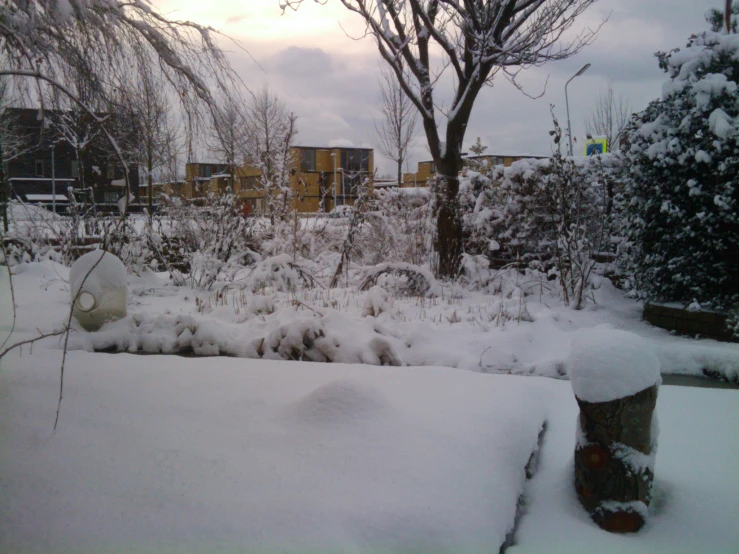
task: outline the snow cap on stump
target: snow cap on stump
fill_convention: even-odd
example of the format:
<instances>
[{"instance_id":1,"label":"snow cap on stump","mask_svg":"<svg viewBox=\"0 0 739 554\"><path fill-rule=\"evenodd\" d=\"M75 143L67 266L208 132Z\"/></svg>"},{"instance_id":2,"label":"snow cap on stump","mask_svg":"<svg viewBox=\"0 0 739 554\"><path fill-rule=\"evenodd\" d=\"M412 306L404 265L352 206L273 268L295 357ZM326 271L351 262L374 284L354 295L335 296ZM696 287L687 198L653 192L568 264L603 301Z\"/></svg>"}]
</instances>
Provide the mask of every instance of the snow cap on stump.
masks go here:
<instances>
[{"instance_id":1,"label":"snow cap on stump","mask_svg":"<svg viewBox=\"0 0 739 554\"><path fill-rule=\"evenodd\" d=\"M583 401L595 403L605 402L630 396L661 382L659 359L648 341L633 333L611 329L590 329L578 333L572 343L568 363L569 376L573 390L577 398Z\"/></svg>"}]
</instances>

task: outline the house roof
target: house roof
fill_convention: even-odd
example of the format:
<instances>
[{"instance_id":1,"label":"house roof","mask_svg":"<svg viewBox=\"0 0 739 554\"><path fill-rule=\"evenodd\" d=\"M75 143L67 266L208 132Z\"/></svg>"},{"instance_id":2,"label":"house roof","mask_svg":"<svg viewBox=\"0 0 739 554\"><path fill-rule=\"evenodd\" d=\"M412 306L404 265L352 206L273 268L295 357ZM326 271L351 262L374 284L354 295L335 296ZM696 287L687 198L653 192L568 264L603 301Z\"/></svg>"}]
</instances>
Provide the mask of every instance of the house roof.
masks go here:
<instances>
[{"instance_id":1,"label":"house roof","mask_svg":"<svg viewBox=\"0 0 739 554\"><path fill-rule=\"evenodd\" d=\"M317 146L299 145L295 145L294 148L305 149L328 150L356 150L373 151L373 148L362 147L350 146Z\"/></svg>"}]
</instances>

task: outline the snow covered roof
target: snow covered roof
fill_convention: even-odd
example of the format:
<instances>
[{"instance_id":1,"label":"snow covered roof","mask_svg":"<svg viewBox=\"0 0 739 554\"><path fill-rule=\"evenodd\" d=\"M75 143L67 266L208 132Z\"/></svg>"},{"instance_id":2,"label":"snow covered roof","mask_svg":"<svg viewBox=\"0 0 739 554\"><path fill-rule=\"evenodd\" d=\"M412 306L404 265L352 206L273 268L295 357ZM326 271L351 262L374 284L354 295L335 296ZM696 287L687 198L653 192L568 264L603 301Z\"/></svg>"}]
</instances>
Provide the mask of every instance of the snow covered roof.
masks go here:
<instances>
[{"instance_id":1,"label":"snow covered roof","mask_svg":"<svg viewBox=\"0 0 739 554\"><path fill-rule=\"evenodd\" d=\"M47 182L51 183L52 181L61 182L74 182L76 179L66 178L57 178L53 179L49 178L41 178L35 177L37 178L27 177L13 177L8 179L10 181L30 181Z\"/></svg>"},{"instance_id":2,"label":"snow covered roof","mask_svg":"<svg viewBox=\"0 0 739 554\"><path fill-rule=\"evenodd\" d=\"M47 202L58 201L67 202L68 198L64 195L58 194L26 194L26 200L34 202Z\"/></svg>"}]
</instances>

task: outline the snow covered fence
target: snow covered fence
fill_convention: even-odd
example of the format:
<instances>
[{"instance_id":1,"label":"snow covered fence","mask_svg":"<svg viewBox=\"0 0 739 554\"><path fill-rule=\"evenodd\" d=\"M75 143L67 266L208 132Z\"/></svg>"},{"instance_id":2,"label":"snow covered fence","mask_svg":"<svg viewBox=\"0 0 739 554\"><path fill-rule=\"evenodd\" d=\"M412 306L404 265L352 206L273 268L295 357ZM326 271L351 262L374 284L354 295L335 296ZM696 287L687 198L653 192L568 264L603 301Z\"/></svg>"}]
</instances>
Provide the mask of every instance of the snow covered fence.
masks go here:
<instances>
[{"instance_id":1,"label":"snow covered fence","mask_svg":"<svg viewBox=\"0 0 739 554\"><path fill-rule=\"evenodd\" d=\"M646 341L632 333L609 329L593 329L579 334L573 341L568 363L571 383L580 409L575 452L575 485L580 502L600 527L610 532L636 532L644 525L652 495L658 426L654 410L661 381L659 360Z\"/></svg>"}]
</instances>

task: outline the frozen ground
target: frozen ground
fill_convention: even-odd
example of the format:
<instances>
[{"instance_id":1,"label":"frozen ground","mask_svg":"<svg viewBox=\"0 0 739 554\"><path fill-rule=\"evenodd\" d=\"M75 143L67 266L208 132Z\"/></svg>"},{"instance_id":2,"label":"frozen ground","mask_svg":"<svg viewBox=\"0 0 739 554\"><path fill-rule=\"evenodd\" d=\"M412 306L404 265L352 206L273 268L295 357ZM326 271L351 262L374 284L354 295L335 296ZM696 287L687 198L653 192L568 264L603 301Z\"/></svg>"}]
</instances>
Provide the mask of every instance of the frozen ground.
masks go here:
<instances>
[{"instance_id":1,"label":"frozen ground","mask_svg":"<svg viewBox=\"0 0 739 554\"><path fill-rule=\"evenodd\" d=\"M734 520L739 510L739 436L736 432L737 391L662 386L657 407L661 430L657 458L653 514L647 526L636 536L616 536L600 531L577 504L571 481L577 407L568 381L542 378L482 374L511 353L523 360L517 369L546 366L537 359L565 360L577 329L602 325L640 331L652 343L662 361L687 364L719 359L729 368L738 350L708 341L691 341L650 329L638 321L638 307L602 285L599 309L575 312L527 299L533 322L510 319L484 326L451 314L474 313L475 307L504 300L470 293L449 299L388 299L395 316L362 317L367 295L347 290L334 293L271 294L274 313L258 312L270 302L247 295L225 301L205 295L196 306L194 291L168 286L159 276L131 277L130 319L108 327L135 337L135 319L184 316L215 337L222 332L224 348L236 348L259 336L280 336L298 321L308 321L349 345L335 350L343 355L372 352L371 339L385 339L406 365L421 360L426 367L386 367L246 359L91 353L76 348L67 357L64 397L58 431L52 432L59 384L60 344L55 337L4 358L0 372L0 552L202 552L206 551L361 552L496 552L513 525L519 494L524 493L527 506L511 552L620 552L653 553L736 552L739 532ZM15 267L19 310L17 339L60 326L68 307L67 269L49 262ZM548 422L536 475L527 482L523 472L544 421ZM165 319L147 335L174 332ZM81 347L94 336L77 330L72 337ZM486 347L490 365L481 368L477 359Z\"/></svg>"}]
</instances>

